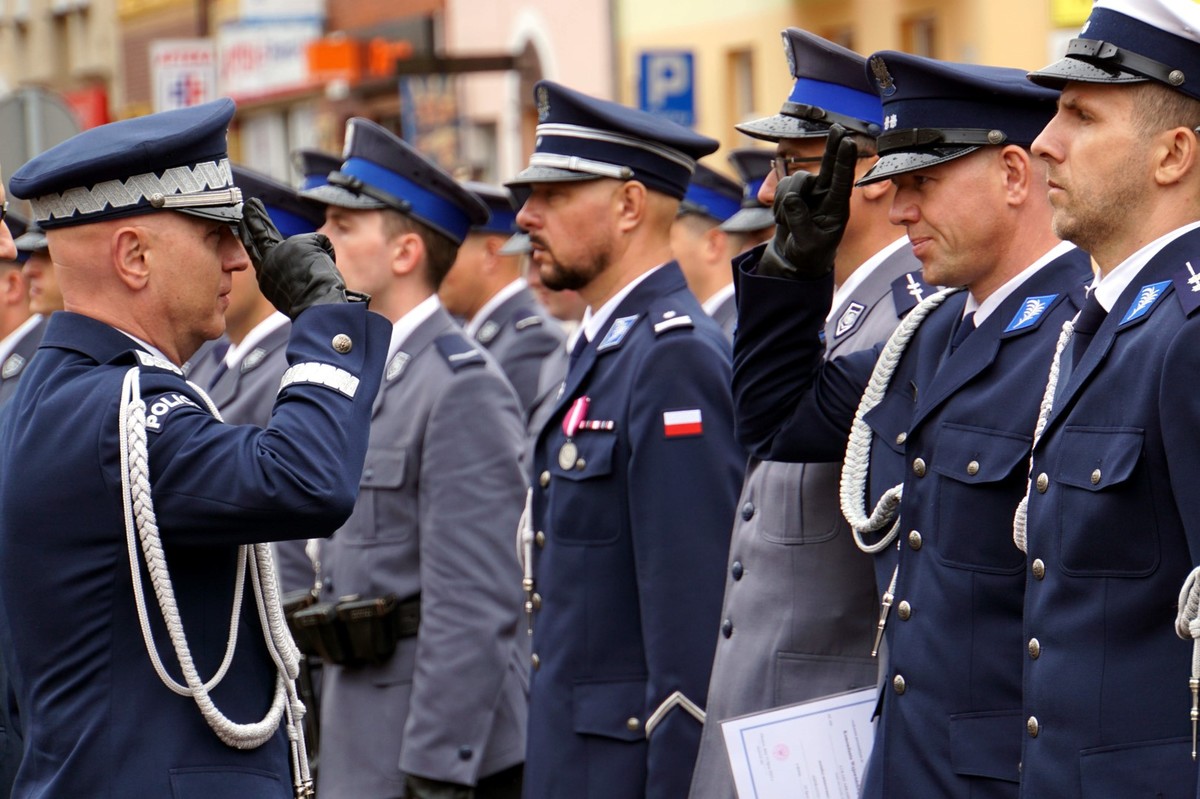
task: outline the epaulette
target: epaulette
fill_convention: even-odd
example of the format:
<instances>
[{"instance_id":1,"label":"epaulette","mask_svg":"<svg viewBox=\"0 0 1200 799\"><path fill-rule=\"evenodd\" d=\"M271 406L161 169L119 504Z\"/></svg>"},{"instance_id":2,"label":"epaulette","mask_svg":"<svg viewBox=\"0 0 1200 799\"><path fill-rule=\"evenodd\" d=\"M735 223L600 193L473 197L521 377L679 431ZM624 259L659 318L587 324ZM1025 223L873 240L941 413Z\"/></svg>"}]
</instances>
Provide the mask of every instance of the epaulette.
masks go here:
<instances>
[{"instance_id":1,"label":"epaulette","mask_svg":"<svg viewBox=\"0 0 1200 799\"><path fill-rule=\"evenodd\" d=\"M543 323L543 317L531 309L525 308L517 310L512 317L514 320L513 325L515 330L520 331L524 330L528 328L541 326Z\"/></svg>"},{"instance_id":2,"label":"epaulette","mask_svg":"<svg viewBox=\"0 0 1200 799\"><path fill-rule=\"evenodd\" d=\"M690 315L682 314L674 310L667 310L660 313L656 313L651 315L655 337L660 336L669 331L681 329L692 329L695 325Z\"/></svg>"},{"instance_id":3,"label":"epaulette","mask_svg":"<svg viewBox=\"0 0 1200 799\"><path fill-rule=\"evenodd\" d=\"M898 317L903 317L919 303L936 292L935 288L926 283L923 279L920 270L903 274L891 283L893 299Z\"/></svg>"},{"instance_id":4,"label":"epaulette","mask_svg":"<svg viewBox=\"0 0 1200 799\"><path fill-rule=\"evenodd\" d=\"M465 337L457 333L449 333L436 338L435 343L438 350L453 370L457 371L469 365L481 365L486 362L481 351L473 346Z\"/></svg>"},{"instance_id":5,"label":"epaulette","mask_svg":"<svg viewBox=\"0 0 1200 799\"><path fill-rule=\"evenodd\" d=\"M1185 268L1178 271L1173 279L1178 299L1186 317L1190 316L1200 305L1200 274L1193 267L1190 261L1185 263Z\"/></svg>"}]
</instances>

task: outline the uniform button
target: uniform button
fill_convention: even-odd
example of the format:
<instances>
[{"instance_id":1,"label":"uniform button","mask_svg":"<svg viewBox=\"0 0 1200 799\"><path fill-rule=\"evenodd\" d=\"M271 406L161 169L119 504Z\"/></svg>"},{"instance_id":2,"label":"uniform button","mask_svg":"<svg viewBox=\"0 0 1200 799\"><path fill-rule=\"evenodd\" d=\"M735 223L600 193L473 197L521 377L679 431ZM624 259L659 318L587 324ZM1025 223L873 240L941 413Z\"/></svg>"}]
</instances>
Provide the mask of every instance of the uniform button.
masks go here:
<instances>
[{"instance_id":1,"label":"uniform button","mask_svg":"<svg viewBox=\"0 0 1200 799\"><path fill-rule=\"evenodd\" d=\"M1090 478L1092 485L1098 485L1102 477L1102 473L1100 469L1095 469L1091 474Z\"/></svg>"},{"instance_id":2,"label":"uniform button","mask_svg":"<svg viewBox=\"0 0 1200 799\"><path fill-rule=\"evenodd\" d=\"M926 464L924 460L918 457L913 462L912 466L914 474L918 477L923 477L926 473Z\"/></svg>"},{"instance_id":3,"label":"uniform button","mask_svg":"<svg viewBox=\"0 0 1200 799\"><path fill-rule=\"evenodd\" d=\"M640 727L640 720L635 717L631 717L627 719L626 724L628 730L636 732Z\"/></svg>"},{"instance_id":4,"label":"uniform button","mask_svg":"<svg viewBox=\"0 0 1200 799\"><path fill-rule=\"evenodd\" d=\"M978 474L980 466L978 461L973 460L966 466L966 471L969 476L974 476Z\"/></svg>"},{"instance_id":5,"label":"uniform button","mask_svg":"<svg viewBox=\"0 0 1200 799\"><path fill-rule=\"evenodd\" d=\"M575 469L581 471L586 468L586 462L584 458L579 458L575 464Z\"/></svg>"},{"instance_id":6,"label":"uniform button","mask_svg":"<svg viewBox=\"0 0 1200 799\"><path fill-rule=\"evenodd\" d=\"M368 479L374 477L374 472L372 468L365 468L361 476Z\"/></svg>"},{"instance_id":7,"label":"uniform button","mask_svg":"<svg viewBox=\"0 0 1200 799\"><path fill-rule=\"evenodd\" d=\"M741 516L744 521L749 521L754 515L755 511L755 507L753 503L748 501L741 507Z\"/></svg>"},{"instance_id":8,"label":"uniform button","mask_svg":"<svg viewBox=\"0 0 1200 799\"><path fill-rule=\"evenodd\" d=\"M465 745L459 747L458 752L458 757L462 760L469 760L473 755L473 751L472 747Z\"/></svg>"},{"instance_id":9,"label":"uniform button","mask_svg":"<svg viewBox=\"0 0 1200 799\"><path fill-rule=\"evenodd\" d=\"M1038 719L1034 716L1030 716L1027 720L1027 731L1031 738L1036 738L1040 731L1040 725Z\"/></svg>"},{"instance_id":10,"label":"uniform button","mask_svg":"<svg viewBox=\"0 0 1200 799\"><path fill-rule=\"evenodd\" d=\"M538 548L543 548L545 544L546 537L543 531L537 531L535 535L535 542Z\"/></svg>"},{"instance_id":11,"label":"uniform button","mask_svg":"<svg viewBox=\"0 0 1200 799\"><path fill-rule=\"evenodd\" d=\"M914 550L919 550L923 543L921 534L918 531L914 530L909 533L908 540L909 546Z\"/></svg>"},{"instance_id":12,"label":"uniform button","mask_svg":"<svg viewBox=\"0 0 1200 799\"><path fill-rule=\"evenodd\" d=\"M542 599L539 593L534 593L531 597L531 602L532 606L535 610L539 610L542 604Z\"/></svg>"},{"instance_id":13,"label":"uniform button","mask_svg":"<svg viewBox=\"0 0 1200 799\"><path fill-rule=\"evenodd\" d=\"M909 620L912 614L912 609L910 603L907 601L901 601L897 607L897 613L899 618L903 621Z\"/></svg>"},{"instance_id":14,"label":"uniform button","mask_svg":"<svg viewBox=\"0 0 1200 799\"><path fill-rule=\"evenodd\" d=\"M539 482L540 486L544 488L548 486L550 482L551 476L550 472L547 469L540 474L539 478Z\"/></svg>"},{"instance_id":15,"label":"uniform button","mask_svg":"<svg viewBox=\"0 0 1200 799\"><path fill-rule=\"evenodd\" d=\"M1046 493L1049 483L1048 475L1043 472L1038 475L1036 479L1036 488L1039 493Z\"/></svg>"},{"instance_id":16,"label":"uniform button","mask_svg":"<svg viewBox=\"0 0 1200 799\"><path fill-rule=\"evenodd\" d=\"M730 638L733 632L733 622L729 619L725 619L722 623L721 630L722 634L726 639Z\"/></svg>"},{"instance_id":17,"label":"uniform button","mask_svg":"<svg viewBox=\"0 0 1200 799\"><path fill-rule=\"evenodd\" d=\"M531 664L534 670L537 670L540 666L540 656L536 653L531 653Z\"/></svg>"},{"instance_id":18,"label":"uniform button","mask_svg":"<svg viewBox=\"0 0 1200 799\"><path fill-rule=\"evenodd\" d=\"M1028 643L1028 651L1031 658L1035 660L1039 657L1041 652L1040 643L1037 638L1031 638Z\"/></svg>"},{"instance_id":19,"label":"uniform button","mask_svg":"<svg viewBox=\"0 0 1200 799\"><path fill-rule=\"evenodd\" d=\"M1031 565L1032 575L1038 580L1042 580L1045 575L1045 563L1039 558L1035 558Z\"/></svg>"},{"instance_id":20,"label":"uniform button","mask_svg":"<svg viewBox=\"0 0 1200 799\"><path fill-rule=\"evenodd\" d=\"M902 696L906 691L906 683L905 678L901 675L897 674L893 679L892 683L895 693Z\"/></svg>"},{"instance_id":21,"label":"uniform button","mask_svg":"<svg viewBox=\"0 0 1200 799\"><path fill-rule=\"evenodd\" d=\"M907 438L907 432L901 432L896 436L895 441L898 446L902 445L906 442Z\"/></svg>"},{"instance_id":22,"label":"uniform button","mask_svg":"<svg viewBox=\"0 0 1200 799\"><path fill-rule=\"evenodd\" d=\"M338 334L331 340L331 345L337 353L345 354L351 351L353 343L350 337L345 334Z\"/></svg>"},{"instance_id":23,"label":"uniform button","mask_svg":"<svg viewBox=\"0 0 1200 799\"><path fill-rule=\"evenodd\" d=\"M731 567L731 575L735 581L739 581L743 577L744 569L740 561L735 561Z\"/></svg>"}]
</instances>

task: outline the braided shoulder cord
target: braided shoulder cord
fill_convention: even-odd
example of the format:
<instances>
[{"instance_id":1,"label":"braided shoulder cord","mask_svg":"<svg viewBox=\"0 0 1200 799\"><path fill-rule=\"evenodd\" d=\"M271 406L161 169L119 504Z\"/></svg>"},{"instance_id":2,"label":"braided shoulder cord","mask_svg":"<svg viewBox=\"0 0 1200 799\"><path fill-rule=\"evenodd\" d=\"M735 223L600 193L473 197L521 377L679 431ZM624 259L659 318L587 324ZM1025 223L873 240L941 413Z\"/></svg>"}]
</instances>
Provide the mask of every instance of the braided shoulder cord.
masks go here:
<instances>
[{"instance_id":1,"label":"braided shoulder cord","mask_svg":"<svg viewBox=\"0 0 1200 799\"><path fill-rule=\"evenodd\" d=\"M305 710L295 687L300 655L285 625L269 544L244 545L239 548L231 626L224 659L215 676L205 684L195 666L179 614L155 516L150 485L145 418L146 407L140 393L140 368L132 367L123 380L119 420L121 448L122 496L134 595L146 650L159 678L172 692L193 698L209 726L226 745L241 749L258 748L273 736L286 712L296 796L311 796L312 784L304 742L302 720ZM235 723L217 708L208 694L225 676L235 650L247 563L266 644L278 673L273 701L262 721L246 724ZM140 573L138 541L156 597L187 686L181 686L166 673L151 632ZM209 411L220 421L220 415L207 393L190 383L204 399Z\"/></svg>"},{"instance_id":2,"label":"braided shoulder cord","mask_svg":"<svg viewBox=\"0 0 1200 799\"><path fill-rule=\"evenodd\" d=\"M879 553L894 541L898 533L899 521L876 543L868 544L862 536L877 533L894 520L902 495L902 484L894 486L885 492L869 515L866 511L866 488L873 432L864 418L883 398L896 368L913 336L930 312L962 288L949 288L938 292L925 299L912 310L895 330L881 352L853 420L841 476L840 491L841 510L852 530L856 545L867 554Z\"/></svg>"}]
</instances>

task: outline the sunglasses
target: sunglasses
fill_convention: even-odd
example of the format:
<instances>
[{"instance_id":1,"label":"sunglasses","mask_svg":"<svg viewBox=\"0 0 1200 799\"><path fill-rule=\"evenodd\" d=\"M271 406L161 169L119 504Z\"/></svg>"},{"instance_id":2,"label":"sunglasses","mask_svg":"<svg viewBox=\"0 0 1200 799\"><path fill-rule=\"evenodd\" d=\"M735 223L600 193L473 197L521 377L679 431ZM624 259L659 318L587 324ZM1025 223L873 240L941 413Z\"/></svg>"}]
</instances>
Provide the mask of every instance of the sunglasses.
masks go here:
<instances>
[{"instance_id":1,"label":"sunglasses","mask_svg":"<svg viewBox=\"0 0 1200 799\"><path fill-rule=\"evenodd\" d=\"M817 171L824 156L787 156L777 155L772 160L774 172L777 178L782 179L802 171L812 173ZM857 159L872 157L867 154L858 154ZM816 165L816 169L808 168L808 165Z\"/></svg>"}]
</instances>

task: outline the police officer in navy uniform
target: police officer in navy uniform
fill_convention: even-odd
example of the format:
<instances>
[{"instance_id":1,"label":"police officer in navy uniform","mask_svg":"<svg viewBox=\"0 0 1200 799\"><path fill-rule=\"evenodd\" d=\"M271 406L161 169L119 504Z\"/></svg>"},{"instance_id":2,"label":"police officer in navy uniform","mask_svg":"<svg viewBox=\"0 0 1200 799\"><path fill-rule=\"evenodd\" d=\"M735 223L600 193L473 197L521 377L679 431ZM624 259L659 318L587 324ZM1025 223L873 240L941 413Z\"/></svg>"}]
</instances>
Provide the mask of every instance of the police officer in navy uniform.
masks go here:
<instances>
[{"instance_id":1,"label":"police officer in navy uniform","mask_svg":"<svg viewBox=\"0 0 1200 799\"><path fill-rule=\"evenodd\" d=\"M716 150L716 142L668 121L543 80L534 87L539 116L536 150L515 182L532 190L517 218L531 236L533 263L548 288L576 288L589 304L564 385L533 450L532 509L522 535L533 642L525 795L529 799L603 797L607 799L674 799L686 794L701 730L712 652L717 632L723 571L743 454L733 439L729 347L721 331L694 299L669 251L669 230L697 159Z\"/></svg>"},{"instance_id":2,"label":"police officer in navy uniform","mask_svg":"<svg viewBox=\"0 0 1200 799\"><path fill-rule=\"evenodd\" d=\"M703 309L718 322L731 342L736 319L736 308L733 302L732 272L729 267L731 258L743 250L741 236L727 233L719 226L740 210L742 190L736 182L701 163L696 168L680 206L679 214L671 228L671 252L683 272L689 288L700 302Z\"/></svg>"},{"instance_id":3,"label":"police officer in navy uniform","mask_svg":"<svg viewBox=\"0 0 1200 799\"><path fill-rule=\"evenodd\" d=\"M758 197L761 187L774 169L774 151L759 147L742 147L730 151L726 157L742 182L743 194L739 211L720 225L728 233L743 233L744 250L766 242L774 235L775 223L770 204L764 204Z\"/></svg>"},{"instance_id":4,"label":"police officer in navy uniform","mask_svg":"<svg viewBox=\"0 0 1200 799\"><path fill-rule=\"evenodd\" d=\"M1101 796L1195 797L1198 791L1195 752L1197 674L1192 641L1197 636L1195 590L1180 592L1190 568L1200 562L1196 385L1200 336L1195 271L1200 262L1200 140L1200 7L1185 0L1099 0L1063 59L1031 75L1032 81L1063 89L1058 113L1034 143L1032 151L1046 162L1055 229L1062 237L1090 250L1099 270L1045 392L1047 413L1033 450L1026 511L1017 518L1017 538L1027 550L1025 595L1022 796L1075 798Z\"/></svg>"},{"instance_id":5,"label":"police officer in navy uniform","mask_svg":"<svg viewBox=\"0 0 1200 799\"><path fill-rule=\"evenodd\" d=\"M356 117L348 122L344 162L329 180L356 195L329 204L323 228L338 251L349 285L373 291L373 306L394 322L383 385L373 408L370 443L354 515L320 549L322 599L331 603L352 595L361 603L392 596L420 622L399 628L392 651L358 662L337 661L324 665L319 793L325 799L516 799L520 794L527 707L524 632L517 638L522 596L512 536L522 509L526 483L519 463L526 442L516 395L493 361L466 337L439 302L436 292L470 227L485 222L488 208L477 198L387 129Z\"/></svg>"},{"instance_id":6,"label":"police officer in navy uniform","mask_svg":"<svg viewBox=\"0 0 1200 799\"><path fill-rule=\"evenodd\" d=\"M516 391L526 418L539 397L539 379L545 359L559 356L565 337L560 327L537 302L521 274L520 254L504 254L501 249L517 231L512 194L508 189L469 181L464 186L487 204L490 214L487 221L471 228L459 249L455 262L438 290L439 299L450 313L463 319L465 331L493 356Z\"/></svg>"},{"instance_id":7,"label":"police officer in navy uniform","mask_svg":"<svg viewBox=\"0 0 1200 799\"><path fill-rule=\"evenodd\" d=\"M877 139L880 158L859 184L888 179L897 185L890 218L905 226L928 283L966 289L930 296L912 310L890 340L869 393L876 352L856 353L822 363L819 331L827 312L829 276L856 153L853 144L832 134L819 177L790 178L779 186L775 207L780 223L775 240L740 265L740 325L735 354L734 391L743 441L759 456L801 459L846 452L843 507L864 549L874 552L887 650L876 735L862 790L863 797L1016 796L1020 777L1023 556L1012 544L1010 513L1024 492L1026 463L1040 398L1029 396L1028 384L1048 369L1061 324L1072 317L1091 269L1088 256L1055 238L1042 185L1046 171L1026 149L1054 111L1055 93L1030 85L1017 70L942 62L886 51L870 57L867 70L883 101L884 130ZM866 516L888 492L872 524Z\"/></svg>"},{"instance_id":8,"label":"police officer in navy uniform","mask_svg":"<svg viewBox=\"0 0 1200 799\"><path fill-rule=\"evenodd\" d=\"M34 218L47 232L67 310L54 316L15 396L0 414L0 639L26 744L13 796L237 796L287 799L310 790L302 758L289 767L289 749L299 748L300 708L289 682L297 661L281 617L268 550L255 542L327 535L350 514L367 445L370 408L386 356L387 323L367 310L364 296L346 290L322 237L280 238L254 200L242 206L225 153L226 132L235 104L229 99L90 129L32 159L11 177L12 193L31 200ZM269 428L221 424L178 368L204 341L220 335L232 273L251 265L233 227L241 227L264 293L294 321L287 370Z\"/></svg>"},{"instance_id":9,"label":"police officer in navy uniform","mask_svg":"<svg viewBox=\"0 0 1200 799\"><path fill-rule=\"evenodd\" d=\"M871 655L877 597L871 560L858 550L838 506L839 455L822 464L749 458L732 534L722 613L722 635L718 640L709 690L709 714L691 787L691 799L731 799L733 782L720 725L721 720L877 683L878 665ZM894 287L912 284L929 293L905 237L888 219L893 191L888 181L855 190L835 273L838 286L823 330L827 358L872 347L883 342L918 298ZM872 152L883 121L879 100L864 74L865 58L803 30L787 29L782 34L796 82L781 110L791 110L798 102L825 115L835 115L853 129L865 155ZM741 124L741 130L776 142L783 171L765 177L758 197L771 204L780 178L817 165L805 160L822 154L831 124L781 113ZM856 173L861 176L876 160L873 155L857 160Z\"/></svg>"}]
</instances>

